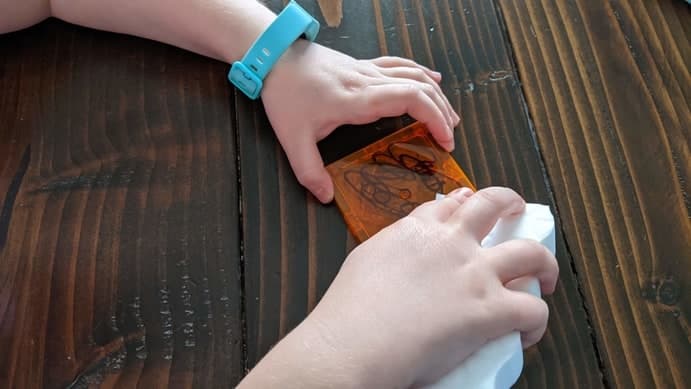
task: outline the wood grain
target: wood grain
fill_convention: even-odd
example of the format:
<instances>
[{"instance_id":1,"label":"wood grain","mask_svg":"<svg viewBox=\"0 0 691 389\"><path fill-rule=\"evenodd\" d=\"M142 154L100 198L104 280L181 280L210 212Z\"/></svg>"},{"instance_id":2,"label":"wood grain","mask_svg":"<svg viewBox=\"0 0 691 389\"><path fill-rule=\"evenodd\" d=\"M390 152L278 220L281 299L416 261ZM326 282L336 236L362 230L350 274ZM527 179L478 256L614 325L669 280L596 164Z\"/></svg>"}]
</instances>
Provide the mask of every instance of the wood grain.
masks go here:
<instances>
[{"instance_id":1,"label":"wood grain","mask_svg":"<svg viewBox=\"0 0 691 389\"><path fill-rule=\"evenodd\" d=\"M500 0L540 147L553 188L566 237L587 302L604 365L608 387L683 388L691 381L691 347L689 286L691 282L691 211L688 186L691 178L691 109L691 49L690 40L691 12L689 6L680 1L615 0L602 2L529 0L524 2Z\"/></svg>"},{"instance_id":2,"label":"wood grain","mask_svg":"<svg viewBox=\"0 0 691 389\"><path fill-rule=\"evenodd\" d=\"M338 28L325 28L320 33L319 42L359 58L369 58L384 54L408 57L443 72L443 89L464 118L457 135L456 159L478 186L503 185L515 188L529 200L550 203L551 199L522 97L518 80L507 49L503 28L493 1L399 1L355 0L342 3L344 18ZM334 205L322 207L298 185L260 105L238 95L237 102L242 193L244 260L246 294L248 367L252 367L277 341L305 317L321 296L353 244ZM558 259L562 270L558 292L548 300L552 313L548 333L538 347L527 350L527 365L518 387L601 387L603 382L575 275L571 270L571 257L560 234ZM358 146L382 136L403 123L385 120L369 126L342 128L320 145L326 160L337 158ZM301 1L302 6L319 16L317 1ZM277 11L283 2L274 1L269 4Z\"/></svg>"},{"instance_id":3,"label":"wood grain","mask_svg":"<svg viewBox=\"0 0 691 389\"><path fill-rule=\"evenodd\" d=\"M0 253L0 382L2 388L113 387L214 387L236 383L243 373L239 234L232 88L224 81L224 65L145 40L86 30L50 20L34 28L0 37L0 99L1 147L3 152L0 185L3 197L16 182L10 210L1 214L0 225L7 225L6 242ZM22 156L29 136L30 152Z\"/></svg>"},{"instance_id":4,"label":"wood grain","mask_svg":"<svg viewBox=\"0 0 691 389\"><path fill-rule=\"evenodd\" d=\"M4 246L11 213L16 195L23 178L28 164L29 148L31 132L22 131L18 123L24 121L27 113L18 96L22 93L22 89L35 87L30 77L22 77L27 65L25 45L19 35L13 35L11 39L2 40L0 51L16 53L14 55L0 58L0 112L0 118L6 118L6 120L0 123L0 250Z\"/></svg>"}]
</instances>

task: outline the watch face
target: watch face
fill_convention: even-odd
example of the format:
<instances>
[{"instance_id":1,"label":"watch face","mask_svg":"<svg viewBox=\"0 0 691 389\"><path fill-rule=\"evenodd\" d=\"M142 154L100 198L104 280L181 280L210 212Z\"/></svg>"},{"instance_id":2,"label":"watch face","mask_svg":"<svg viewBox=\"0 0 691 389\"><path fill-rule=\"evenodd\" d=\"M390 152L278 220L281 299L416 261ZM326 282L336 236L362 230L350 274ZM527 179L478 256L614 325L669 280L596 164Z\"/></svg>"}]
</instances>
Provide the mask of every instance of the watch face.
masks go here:
<instances>
[{"instance_id":1,"label":"watch face","mask_svg":"<svg viewBox=\"0 0 691 389\"><path fill-rule=\"evenodd\" d=\"M475 188L451 155L438 146L423 124L416 123L392 134L354 153L327 166L335 187L335 200L352 234L361 242L370 237L386 226L405 216L422 203L436 199L436 194L445 194L459 187Z\"/></svg>"}]
</instances>

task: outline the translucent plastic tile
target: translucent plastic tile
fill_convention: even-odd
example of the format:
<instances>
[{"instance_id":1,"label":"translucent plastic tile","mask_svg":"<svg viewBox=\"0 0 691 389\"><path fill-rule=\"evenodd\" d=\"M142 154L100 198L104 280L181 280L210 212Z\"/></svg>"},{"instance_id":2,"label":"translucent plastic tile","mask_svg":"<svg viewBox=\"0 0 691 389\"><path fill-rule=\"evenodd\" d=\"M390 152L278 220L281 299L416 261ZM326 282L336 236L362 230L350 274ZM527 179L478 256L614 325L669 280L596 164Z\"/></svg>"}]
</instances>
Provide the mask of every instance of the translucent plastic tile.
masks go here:
<instances>
[{"instance_id":1,"label":"translucent plastic tile","mask_svg":"<svg viewBox=\"0 0 691 389\"><path fill-rule=\"evenodd\" d=\"M437 193L447 193L456 188L463 187L475 188L466 175L450 154L437 145L424 125L420 123L414 123L326 167L332 177L335 185L335 200L352 234L360 241L364 241L382 229L408 214L420 204L434 199Z\"/></svg>"}]
</instances>

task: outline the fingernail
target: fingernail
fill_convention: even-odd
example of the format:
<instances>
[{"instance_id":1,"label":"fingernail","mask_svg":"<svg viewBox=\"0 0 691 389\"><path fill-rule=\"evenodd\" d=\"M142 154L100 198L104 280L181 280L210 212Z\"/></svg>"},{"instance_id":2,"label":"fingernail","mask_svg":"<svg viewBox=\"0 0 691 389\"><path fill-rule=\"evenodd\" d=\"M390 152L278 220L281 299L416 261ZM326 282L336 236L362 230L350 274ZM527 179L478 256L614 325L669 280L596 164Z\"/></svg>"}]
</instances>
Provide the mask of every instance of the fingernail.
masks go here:
<instances>
[{"instance_id":1,"label":"fingernail","mask_svg":"<svg viewBox=\"0 0 691 389\"><path fill-rule=\"evenodd\" d=\"M450 147L449 151L453 150L454 146L455 148L454 135L453 129L452 127L448 127L447 130L447 134L448 138L449 138L447 142L444 143L449 146L451 146Z\"/></svg>"},{"instance_id":2,"label":"fingernail","mask_svg":"<svg viewBox=\"0 0 691 389\"><path fill-rule=\"evenodd\" d=\"M449 195L457 195L455 194L461 195L466 197L470 197L471 196L473 192L470 188L466 187L459 187L461 188L457 188L450 192Z\"/></svg>"},{"instance_id":3,"label":"fingernail","mask_svg":"<svg viewBox=\"0 0 691 389\"><path fill-rule=\"evenodd\" d=\"M451 195L454 195L459 193L464 189L462 186L461 188L457 188L448 193L449 197Z\"/></svg>"},{"instance_id":4,"label":"fingernail","mask_svg":"<svg viewBox=\"0 0 691 389\"><path fill-rule=\"evenodd\" d=\"M328 189L324 187L319 187L315 192L315 196L320 202L324 203L328 203L332 200L333 196L333 195Z\"/></svg>"},{"instance_id":5,"label":"fingernail","mask_svg":"<svg viewBox=\"0 0 691 389\"><path fill-rule=\"evenodd\" d=\"M440 80L442 79L442 74L439 72L433 71L434 76Z\"/></svg>"},{"instance_id":6,"label":"fingernail","mask_svg":"<svg viewBox=\"0 0 691 389\"><path fill-rule=\"evenodd\" d=\"M467 197L469 197L473 194L473 190L467 187L461 187L459 193Z\"/></svg>"}]
</instances>

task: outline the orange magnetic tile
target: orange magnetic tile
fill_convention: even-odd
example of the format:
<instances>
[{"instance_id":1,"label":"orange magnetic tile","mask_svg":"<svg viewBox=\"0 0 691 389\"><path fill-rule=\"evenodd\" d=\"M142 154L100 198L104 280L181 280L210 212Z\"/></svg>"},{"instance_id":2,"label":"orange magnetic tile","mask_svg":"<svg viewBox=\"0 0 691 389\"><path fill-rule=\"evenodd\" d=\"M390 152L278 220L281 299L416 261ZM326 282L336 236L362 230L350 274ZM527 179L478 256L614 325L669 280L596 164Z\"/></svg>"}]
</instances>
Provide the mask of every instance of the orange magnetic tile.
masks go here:
<instances>
[{"instance_id":1,"label":"orange magnetic tile","mask_svg":"<svg viewBox=\"0 0 691 389\"><path fill-rule=\"evenodd\" d=\"M420 123L414 123L354 153L331 164L326 167L334 182L335 190L335 201L341 212L349 229L358 241L362 242L382 229L408 214L420 204L434 199L437 193L445 194L456 188L463 187L475 188L466 175L450 154L441 148L433 139L424 125Z\"/></svg>"}]
</instances>

